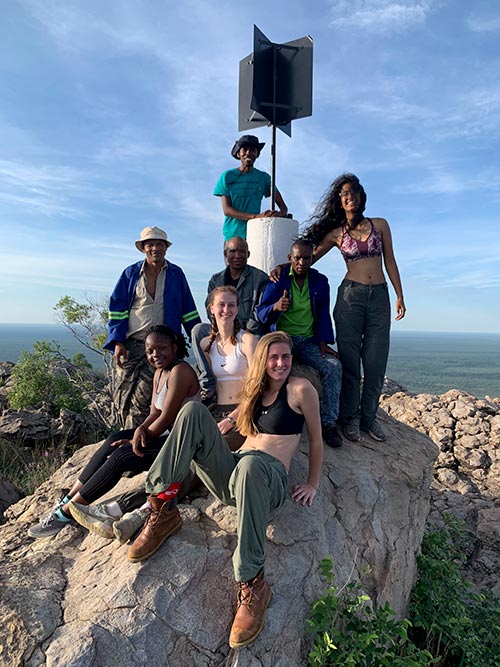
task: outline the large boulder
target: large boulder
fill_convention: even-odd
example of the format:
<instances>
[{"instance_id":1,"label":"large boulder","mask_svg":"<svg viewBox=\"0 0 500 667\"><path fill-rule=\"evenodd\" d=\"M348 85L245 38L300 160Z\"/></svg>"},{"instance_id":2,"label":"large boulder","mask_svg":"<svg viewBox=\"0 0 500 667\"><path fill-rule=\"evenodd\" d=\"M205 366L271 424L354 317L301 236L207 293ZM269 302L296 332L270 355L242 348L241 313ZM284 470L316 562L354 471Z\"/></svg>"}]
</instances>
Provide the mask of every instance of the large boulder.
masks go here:
<instances>
[{"instance_id":1,"label":"large boulder","mask_svg":"<svg viewBox=\"0 0 500 667\"><path fill-rule=\"evenodd\" d=\"M0 528L0 665L39 667L141 666L156 667L228 666L303 667L312 643L305 626L311 605L325 589L318 570L321 558L332 554L339 586L369 567L361 582L377 604L388 600L399 615L405 612L416 571L415 556L420 544L429 507L432 464L438 450L428 437L381 414L381 420L388 433L388 441L380 445L365 435L360 443L345 443L341 450L326 449L320 491L312 508L301 507L289 500L269 521L265 575L274 591L263 632L252 646L232 652L227 644L235 594L230 556L236 545L236 517L234 508L225 507L206 493L180 506L185 525L148 560L134 565L126 558L126 546L94 536L77 526L66 526L55 538L33 541L26 536L27 527L49 510L60 488L69 487L94 449L94 445L81 449L33 495L7 510L8 524ZM290 487L307 476L307 442L305 437L290 469ZM143 478L123 479L114 493L134 488Z\"/></svg>"},{"instance_id":2,"label":"large boulder","mask_svg":"<svg viewBox=\"0 0 500 667\"><path fill-rule=\"evenodd\" d=\"M440 450L434 469L434 477L431 489L431 506L430 521L438 526L442 523L444 514L449 514L463 521L474 538L468 555L465 576L476 584L494 591L500 596L500 556L499 543L500 507L500 398L479 399L463 391L451 390L441 395L421 394L416 396L403 392L382 396L381 405L391 416L430 436Z\"/></svg>"}]
</instances>

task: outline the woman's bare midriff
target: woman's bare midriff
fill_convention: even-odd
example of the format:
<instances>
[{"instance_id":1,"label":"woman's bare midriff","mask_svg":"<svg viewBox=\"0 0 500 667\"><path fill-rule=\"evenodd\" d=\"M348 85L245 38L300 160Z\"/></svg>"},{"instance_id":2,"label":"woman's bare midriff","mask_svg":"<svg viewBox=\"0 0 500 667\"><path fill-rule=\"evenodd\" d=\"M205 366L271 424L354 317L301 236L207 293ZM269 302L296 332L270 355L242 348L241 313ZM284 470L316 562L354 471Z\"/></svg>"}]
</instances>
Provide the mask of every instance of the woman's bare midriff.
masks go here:
<instances>
[{"instance_id":1,"label":"woman's bare midriff","mask_svg":"<svg viewBox=\"0 0 500 667\"><path fill-rule=\"evenodd\" d=\"M386 282L386 281L382 268L382 261L381 257L370 257L351 262L347 264L347 272L345 276L345 279L368 285L378 285Z\"/></svg>"},{"instance_id":2,"label":"woman's bare midriff","mask_svg":"<svg viewBox=\"0 0 500 667\"><path fill-rule=\"evenodd\" d=\"M218 381L216 387L217 399L217 403L221 405L232 405L240 402L241 398L242 380L238 379L233 380Z\"/></svg>"},{"instance_id":3,"label":"woman's bare midriff","mask_svg":"<svg viewBox=\"0 0 500 667\"><path fill-rule=\"evenodd\" d=\"M240 451L251 450L255 450L262 451L274 457L282 462L288 472L291 461L298 447L301 436L301 434L283 435L259 434L255 436L248 436Z\"/></svg>"}]
</instances>

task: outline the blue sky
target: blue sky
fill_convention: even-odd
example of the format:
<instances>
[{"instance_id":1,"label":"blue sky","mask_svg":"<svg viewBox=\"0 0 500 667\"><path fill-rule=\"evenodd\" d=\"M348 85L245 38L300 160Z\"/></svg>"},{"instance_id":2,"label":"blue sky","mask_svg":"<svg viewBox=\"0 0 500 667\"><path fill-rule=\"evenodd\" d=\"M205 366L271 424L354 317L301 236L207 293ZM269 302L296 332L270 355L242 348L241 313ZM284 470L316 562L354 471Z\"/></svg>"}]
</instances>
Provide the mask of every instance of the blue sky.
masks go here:
<instances>
[{"instance_id":1,"label":"blue sky","mask_svg":"<svg viewBox=\"0 0 500 667\"><path fill-rule=\"evenodd\" d=\"M314 40L314 97L312 117L293 122L292 139L278 132L278 185L294 217L303 223L332 180L342 171L356 172L368 193L367 215L385 217L391 225L408 311L396 330L500 332L500 214L500 4L492 1L471 3L460 0L320 0L232 1L188 0L182 3L154 0L10 0L0 8L0 290L2 322L53 322L53 306L63 294L108 296L122 268L140 258L133 244L141 228L152 223L166 229L173 244L167 258L183 267L200 308L210 274L223 268L220 200L211 194L220 172L236 165L229 152L237 135L238 63L252 50L254 22L273 42L285 42L310 34ZM334 250L316 266L329 276L333 295L345 271L339 252ZM266 144L257 166L269 171L270 128L255 131Z\"/></svg>"}]
</instances>

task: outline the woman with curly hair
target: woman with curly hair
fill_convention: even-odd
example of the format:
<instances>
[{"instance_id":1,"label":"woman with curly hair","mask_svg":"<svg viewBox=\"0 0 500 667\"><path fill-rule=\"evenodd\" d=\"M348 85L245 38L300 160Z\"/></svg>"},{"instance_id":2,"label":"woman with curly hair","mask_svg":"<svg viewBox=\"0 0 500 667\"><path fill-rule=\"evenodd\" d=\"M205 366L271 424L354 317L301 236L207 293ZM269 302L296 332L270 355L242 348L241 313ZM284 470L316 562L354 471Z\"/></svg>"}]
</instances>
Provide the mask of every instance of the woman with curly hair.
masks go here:
<instances>
[{"instance_id":1,"label":"woman with curly hair","mask_svg":"<svg viewBox=\"0 0 500 667\"><path fill-rule=\"evenodd\" d=\"M334 315L339 358L342 364L342 386L340 395L339 418L345 436L352 441L360 441L360 429L364 430L375 440L384 441L386 436L376 418L389 353L390 307L388 288L382 265L382 260L396 294L396 320L402 319L406 312L400 275L394 255L390 227L385 219L365 217L366 194L358 178L353 174L342 174L333 182L311 218L314 222L305 231L303 235L314 243L314 262L336 247L340 249L348 271L338 289ZM361 363L363 367L363 385L360 397Z\"/></svg>"},{"instance_id":2,"label":"woman with curly hair","mask_svg":"<svg viewBox=\"0 0 500 667\"><path fill-rule=\"evenodd\" d=\"M149 416L137 428L113 432L95 452L69 491L38 524L29 528L28 535L33 538L51 537L71 522L72 517L88 529L104 537L119 537L115 530L115 524L120 523L122 512L117 502L91 505L115 486L125 472L137 473L148 470L165 442L168 433L182 405L189 401L200 401L199 383L193 368L183 359L189 355L184 336L163 325L155 325L148 330L145 343L147 361L156 369L153 380L153 392ZM144 513L136 528L140 526L146 517Z\"/></svg>"},{"instance_id":3,"label":"woman with curly hair","mask_svg":"<svg viewBox=\"0 0 500 667\"><path fill-rule=\"evenodd\" d=\"M309 467L307 480L295 486L292 492L292 499L303 505L311 505L318 489L323 449L318 394L308 379L290 377L292 358L290 337L282 331L264 335L259 341L248 373L237 422L238 429L247 439L237 452L230 451L210 413L202 404L190 404L182 408L162 450L149 472L146 483L153 509L143 530L129 549L129 559L134 562L144 560L154 553L166 539L181 527L182 521L176 502L179 486L193 460L198 474L213 495L225 504L236 506L238 543L232 560L238 588L237 607L228 642L233 649L253 642L263 628L266 610L271 598L271 591L263 574L266 531L270 511L281 506L288 495L287 475L292 458L298 447L304 423L307 427L309 439Z\"/></svg>"},{"instance_id":4,"label":"woman with curly hair","mask_svg":"<svg viewBox=\"0 0 500 667\"><path fill-rule=\"evenodd\" d=\"M241 330L241 326L237 318L239 301L238 291L232 286L222 286L216 288L210 293L208 301L211 323L211 331L209 336L202 339L201 348L211 368L216 381L217 405L211 411L218 424L219 429L232 451L237 451L245 439L235 428L239 410L238 405L246 376L257 344L257 338L249 332Z\"/></svg>"}]
</instances>

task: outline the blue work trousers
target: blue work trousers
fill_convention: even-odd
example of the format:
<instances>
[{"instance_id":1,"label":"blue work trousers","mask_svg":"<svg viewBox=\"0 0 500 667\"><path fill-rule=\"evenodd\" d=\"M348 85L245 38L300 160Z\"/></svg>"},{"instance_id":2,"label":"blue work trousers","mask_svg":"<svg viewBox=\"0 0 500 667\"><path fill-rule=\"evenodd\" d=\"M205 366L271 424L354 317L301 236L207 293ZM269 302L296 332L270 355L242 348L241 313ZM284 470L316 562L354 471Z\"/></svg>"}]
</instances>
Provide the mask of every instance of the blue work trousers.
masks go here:
<instances>
[{"instance_id":1,"label":"blue work trousers","mask_svg":"<svg viewBox=\"0 0 500 667\"><path fill-rule=\"evenodd\" d=\"M201 348L201 342L203 338L209 336L211 331L211 325L207 323L199 323L194 326L191 333L191 338L192 350L195 357L197 367L199 374L199 382L201 391L208 395L215 394L216 388L216 381L209 363Z\"/></svg>"},{"instance_id":2,"label":"blue work trousers","mask_svg":"<svg viewBox=\"0 0 500 667\"><path fill-rule=\"evenodd\" d=\"M340 363L333 355L329 354L323 357L320 350L319 344L315 342L312 338L300 336L291 336L292 342L292 353L296 361L298 361L315 369L320 375L322 386L322 396L320 404L321 421L323 428L327 429L335 425L339 412L339 395L341 387L342 375L342 368Z\"/></svg>"}]
</instances>

